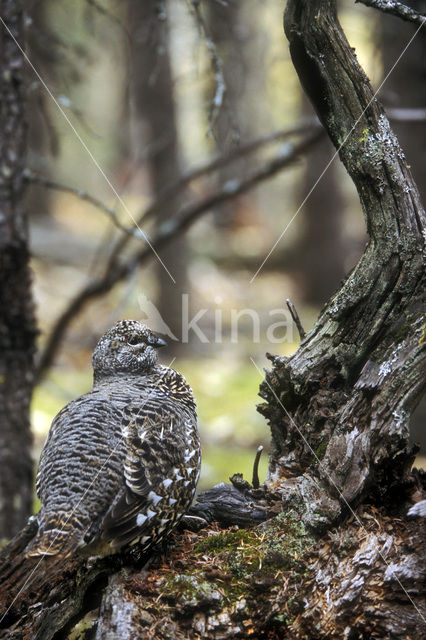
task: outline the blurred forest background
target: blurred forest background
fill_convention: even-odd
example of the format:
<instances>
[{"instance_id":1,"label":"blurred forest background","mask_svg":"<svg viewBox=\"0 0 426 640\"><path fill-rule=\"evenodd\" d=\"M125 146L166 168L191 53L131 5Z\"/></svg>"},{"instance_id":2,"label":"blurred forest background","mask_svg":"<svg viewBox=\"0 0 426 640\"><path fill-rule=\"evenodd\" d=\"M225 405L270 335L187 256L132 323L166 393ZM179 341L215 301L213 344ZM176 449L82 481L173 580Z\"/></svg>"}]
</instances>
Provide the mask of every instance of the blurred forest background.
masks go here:
<instances>
[{"instance_id":1,"label":"blurred forest background","mask_svg":"<svg viewBox=\"0 0 426 640\"><path fill-rule=\"evenodd\" d=\"M99 336L117 320L124 317L153 320L153 304L173 335L161 359L185 374L197 397L204 454L201 487L205 487L240 471L249 479L257 445L269 446L268 428L255 408L260 376L250 359L266 367L265 351L289 355L298 347L298 335L285 308L286 297L294 302L306 331L312 327L320 309L359 258L367 239L357 194L316 121L292 67L282 28L283 1L249 0L122 0L40 0L28 3L28 56L72 125L64 117L33 70L28 66L30 151L27 172L32 262L39 329L39 375L31 409L37 459L54 414L67 402L91 386L90 353ZM415 38L379 92L410 163L422 195L426 200L426 31ZM374 86L378 88L415 31L414 26L347 0L340 0L340 18L348 38ZM188 343L182 342L182 294L188 294L189 318L204 310L198 324L208 342L191 330ZM175 284L133 224L136 219L151 239L171 240L157 250ZM419 441L426 411L423 404L413 418L413 441ZM268 328L286 314L289 323L274 332L280 343L270 344ZM260 317L259 336L253 333L253 315L248 309ZM238 315L238 337L232 336L232 320ZM426 1L406 3L426 11ZM259 272L262 262L280 236L280 240ZM88 148L106 175L101 172L84 147ZM261 469L263 479L268 462L265 455ZM151 328L162 330L157 320Z\"/></svg>"}]
</instances>

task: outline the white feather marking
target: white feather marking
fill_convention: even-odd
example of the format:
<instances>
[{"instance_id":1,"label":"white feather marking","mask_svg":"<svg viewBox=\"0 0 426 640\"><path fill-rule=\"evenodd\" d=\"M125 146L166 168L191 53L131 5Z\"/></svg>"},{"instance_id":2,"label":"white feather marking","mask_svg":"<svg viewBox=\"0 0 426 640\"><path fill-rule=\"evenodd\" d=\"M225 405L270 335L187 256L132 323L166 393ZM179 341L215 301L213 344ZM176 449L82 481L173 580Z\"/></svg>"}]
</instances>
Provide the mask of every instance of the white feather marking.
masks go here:
<instances>
[{"instance_id":1,"label":"white feather marking","mask_svg":"<svg viewBox=\"0 0 426 640\"><path fill-rule=\"evenodd\" d=\"M167 478L162 481L163 486L167 489L172 483L173 485L173 480L168 478Z\"/></svg>"},{"instance_id":2,"label":"white feather marking","mask_svg":"<svg viewBox=\"0 0 426 640\"><path fill-rule=\"evenodd\" d=\"M150 519L155 516L157 516L157 512L153 511L150 509L148 509L146 513L147 517Z\"/></svg>"},{"instance_id":3,"label":"white feather marking","mask_svg":"<svg viewBox=\"0 0 426 640\"><path fill-rule=\"evenodd\" d=\"M169 498L169 505L171 506L177 502L177 500L173 498Z\"/></svg>"},{"instance_id":4,"label":"white feather marking","mask_svg":"<svg viewBox=\"0 0 426 640\"><path fill-rule=\"evenodd\" d=\"M149 500L156 506L163 498L164 497L160 496L153 491L150 491L147 497L148 497L148 501Z\"/></svg>"},{"instance_id":5,"label":"white feather marking","mask_svg":"<svg viewBox=\"0 0 426 640\"><path fill-rule=\"evenodd\" d=\"M137 526L142 526L147 519L147 516L144 514L141 513L137 515L136 522Z\"/></svg>"},{"instance_id":6,"label":"white feather marking","mask_svg":"<svg viewBox=\"0 0 426 640\"><path fill-rule=\"evenodd\" d=\"M180 474L180 470L178 468L174 468L173 471L175 475L175 477L177 481L185 479Z\"/></svg>"}]
</instances>

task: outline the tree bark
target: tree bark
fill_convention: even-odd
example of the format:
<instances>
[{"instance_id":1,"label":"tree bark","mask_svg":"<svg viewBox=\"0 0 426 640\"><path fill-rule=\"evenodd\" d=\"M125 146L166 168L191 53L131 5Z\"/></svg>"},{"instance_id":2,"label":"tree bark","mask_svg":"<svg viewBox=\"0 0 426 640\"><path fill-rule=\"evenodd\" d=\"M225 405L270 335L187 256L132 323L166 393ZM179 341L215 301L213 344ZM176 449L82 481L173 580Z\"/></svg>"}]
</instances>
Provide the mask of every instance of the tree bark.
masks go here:
<instances>
[{"instance_id":1,"label":"tree bark","mask_svg":"<svg viewBox=\"0 0 426 640\"><path fill-rule=\"evenodd\" d=\"M0 177L0 538L9 537L22 527L32 510L33 490L33 472L31 454L32 441L29 420L29 406L32 388L34 351L36 334L31 287L27 231L27 218L24 200L24 174L26 147L25 101L23 87L23 58L4 26L0 24L0 156L1 160ZM2 18L19 42L23 45L23 18L22 3L12 0L1 0L0 6Z\"/></svg>"},{"instance_id":2,"label":"tree bark","mask_svg":"<svg viewBox=\"0 0 426 640\"><path fill-rule=\"evenodd\" d=\"M343 638L422 639L426 633L422 578L426 572L422 556L422 521L406 517L410 502L424 497L424 474L409 471L413 455L408 445L408 418L424 384L424 328L422 324L422 236L424 217L417 192L399 145L338 23L334 0L289 0L284 22L294 63L316 109L359 192L371 241L360 261L322 313L315 327L304 339L298 351L290 358L272 357L273 365L260 389L267 402L260 407L270 424L273 444L268 482L254 490L240 477L234 477L231 490L221 485L200 497L191 514L204 516L208 525L200 532L177 533L167 556L155 555L150 566L141 570L144 558L130 560L131 551L113 558L59 566L62 578L46 582L46 574L35 571L35 586L17 587L26 574L22 552L33 524L4 551L0 583L7 614L2 623L8 638L130 638L224 639L233 638L335 640ZM108 590L98 583L83 607L84 592L93 567L104 561L103 576L110 574ZM252 523L281 512L254 528L228 527L249 510ZM76 605L66 621L61 615L72 603L72 592ZM223 533L210 521L218 518L229 528ZM59 621L53 633L49 620Z\"/></svg>"},{"instance_id":3,"label":"tree bark","mask_svg":"<svg viewBox=\"0 0 426 640\"><path fill-rule=\"evenodd\" d=\"M426 33L423 27L416 35L399 62L389 76L382 90L383 100L386 105L397 108L426 109ZM394 129L409 164L418 187L423 204L426 202L426 181L423 169L426 163L426 129L423 123L395 123ZM400 53L414 35L417 27L408 23L404 23L396 17L383 14L380 23L380 31L384 78L389 73ZM420 14L426 15L426 0L411 0L404 3Z\"/></svg>"}]
</instances>

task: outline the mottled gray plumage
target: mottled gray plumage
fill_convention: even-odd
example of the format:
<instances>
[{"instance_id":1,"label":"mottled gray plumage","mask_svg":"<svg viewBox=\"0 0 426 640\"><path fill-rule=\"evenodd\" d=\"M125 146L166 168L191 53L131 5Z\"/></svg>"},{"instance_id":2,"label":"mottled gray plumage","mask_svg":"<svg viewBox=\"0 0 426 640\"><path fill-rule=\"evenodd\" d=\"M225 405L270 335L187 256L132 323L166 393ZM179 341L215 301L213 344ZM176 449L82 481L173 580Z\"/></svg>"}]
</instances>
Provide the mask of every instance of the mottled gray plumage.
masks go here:
<instances>
[{"instance_id":1,"label":"mottled gray plumage","mask_svg":"<svg viewBox=\"0 0 426 640\"><path fill-rule=\"evenodd\" d=\"M37 492L42 503L38 517L38 534L26 549L27 555L68 555L78 548L93 553L109 553L123 546L139 541L143 548L148 548L166 536L185 513L194 496L200 469L200 446L197 427L196 406L191 390L182 375L172 369L157 364L156 348L164 343L144 325L136 321L126 320L118 323L101 338L93 353L94 383L92 390L66 405L54 419L41 457L37 479Z\"/></svg>"}]
</instances>

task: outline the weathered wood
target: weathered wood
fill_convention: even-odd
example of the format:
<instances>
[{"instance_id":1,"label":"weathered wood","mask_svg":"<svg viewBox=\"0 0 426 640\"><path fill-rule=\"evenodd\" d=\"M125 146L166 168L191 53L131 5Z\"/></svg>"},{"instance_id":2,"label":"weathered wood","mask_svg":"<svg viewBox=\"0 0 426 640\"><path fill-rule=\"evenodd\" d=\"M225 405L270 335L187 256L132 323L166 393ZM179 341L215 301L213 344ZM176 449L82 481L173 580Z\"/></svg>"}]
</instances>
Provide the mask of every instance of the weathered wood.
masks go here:
<instances>
[{"instance_id":1,"label":"weathered wood","mask_svg":"<svg viewBox=\"0 0 426 640\"><path fill-rule=\"evenodd\" d=\"M242 527L251 527L264 521L271 517L281 509L277 505L277 496L265 493L264 488L254 489L242 478L241 474L235 474L231 479L232 485L223 482L209 490L200 493L197 497L196 504L189 510L189 515L194 515L202 518L208 523L218 522L224 527L235 525Z\"/></svg>"},{"instance_id":2,"label":"weathered wood","mask_svg":"<svg viewBox=\"0 0 426 640\"><path fill-rule=\"evenodd\" d=\"M285 16L285 29L290 45L291 56L302 83L357 189L365 216L370 241L359 262L324 309L316 324L293 356L273 358L273 367L260 388L266 403L258 408L269 420L274 448L271 461L269 486L281 491L287 507L296 508L309 526L321 529L336 521L349 507L373 491L381 498L394 483L403 483L414 457L408 443L410 414L424 389L426 374L423 309L424 305L424 241L425 215L407 163L382 108L343 33L337 19L335 2L331 0L289 0Z\"/></svg>"}]
</instances>

